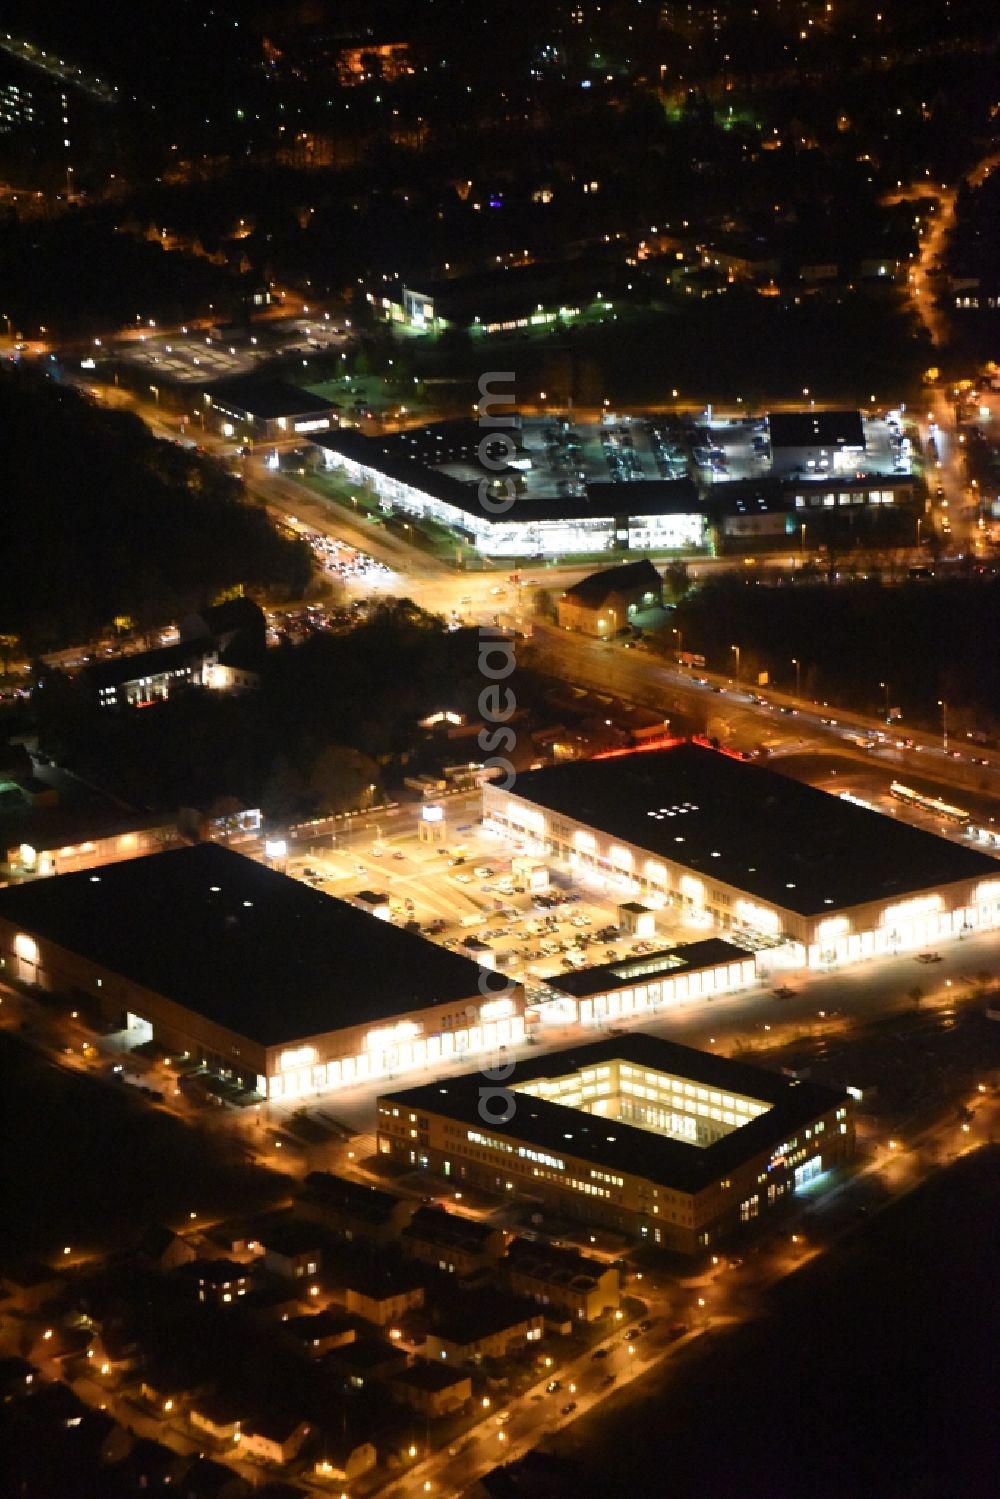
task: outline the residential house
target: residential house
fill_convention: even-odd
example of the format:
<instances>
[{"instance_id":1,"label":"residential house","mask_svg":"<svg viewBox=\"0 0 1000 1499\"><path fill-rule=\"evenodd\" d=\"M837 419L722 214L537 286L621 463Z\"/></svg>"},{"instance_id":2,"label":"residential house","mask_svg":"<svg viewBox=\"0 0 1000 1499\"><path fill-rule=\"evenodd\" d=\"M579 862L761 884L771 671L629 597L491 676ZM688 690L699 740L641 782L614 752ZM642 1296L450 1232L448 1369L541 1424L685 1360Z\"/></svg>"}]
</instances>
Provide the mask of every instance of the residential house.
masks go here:
<instances>
[{"instance_id":1,"label":"residential house","mask_svg":"<svg viewBox=\"0 0 1000 1499\"><path fill-rule=\"evenodd\" d=\"M21 1311L36 1311L59 1293L63 1283L60 1273L42 1262L31 1261L18 1264L5 1270L0 1277L0 1283L4 1292Z\"/></svg>"},{"instance_id":2,"label":"residential house","mask_svg":"<svg viewBox=\"0 0 1000 1499\"><path fill-rule=\"evenodd\" d=\"M101 1464L112 1464L124 1460L131 1451L135 1440L134 1436L103 1410L89 1410L74 1428L76 1455L82 1465L93 1466Z\"/></svg>"},{"instance_id":3,"label":"residential house","mask_svg":"<svg viewBox=\"0 0 1000 1499\"><path fill-rule=\"evenodd\" d=\"M261 1231L261 1241L264 1247L264 1267L268 1272L285 1280L302 1280L312 1278L319 1273L322 1261L322 1253L315 1226L296 1222L287 1222Z\"/></svg>"},{"instance_id":4,"label":"residential house","mask_svg":"<svg viewBox=\"0 0 1000 1499\"><path fill-rule=\"evenodd\" d=\"M134 1372L140 1367L143 1357L141 1347L132 1333L124 1324L108 1319L99 1329L92 1345L94 1367L101 1376L113 1381Z\"/></svg>"},{"instance_id":5,"label":"residential house","mask_svg":"<svg viewBox=\"0 0 1000 1499\"><path fill-rule=\"evenodd\" d=\"M206 1383L201 1372L178 1363L174 1365L164 1363L147 1369L141 1378L139 1394L161 1417L171 1418L185 1410L192 1401L206 1393Z\"/></svg>"},{"instance_id":6,"label":"residential house","mask_svg":"<svg viewBox=\"0 0 1000 1499\"><path fill-rule=\"evenodd\" d=\"M461 1363L479 1363L485 1358L500 1359L542 1338L545 1319L535 1304L496 1293L480 1292L476 1294L459 1293L443 1308L439 1310L433 1326L428 1333L424 1352L429 1359Z\"/></svg>"},{"instance_id":7,"label":"residential house","mask_svg":"<svg viewBox=\"0 0 1000 1499\"><path fill-rule=\"evenodd\" d=\"M334 1439L325 1441L323 1445L323 1456L316 1461L314 1471L317 1478L340 1483L355 1483L375 1468L378 1460L376 1448L368 1441L354 1443L349 1440L339 1443Z\"/></svg>"},{"instance_id":8,"label":"residential house","mask_svg":"<svg viewBox=\"0 0 1000 1499\"><path fill-rule=\"evenodd\" d=\"M253 1314L259 1321L267 1323L285 1322L301 1313L300 1287L288 1281L274 1280L261 1285L254 1285L238 1303L244 1311Z\"/></svg>"},{"instance_id":9,"label":"residential house","mask_svg":"<svg viewBox=\"0 0 1000 1499\"><path fill-rule=\"evenodd\" d=\"M472 1396L472 1383L470 1374L444 1364L421 1360L394 1377L389 1384L389 1392L393 1399L428 1419L435 1419L463 1408Z\"/></svg>"},{"instance_id":10,"label":"residential house","mask_svg":"<svg viewBox=\"0 0 1000 1499\"><path fill-rule=\"evenodd\" d=\"M318 1313L293 1316L282 1323L282 1331L312 1356L318 1356L356 1340L357 1335L356 1329L350 1318L334 1310L326 1310Z\"/></svg>"},{"instance_id":11,"label":"residential house","mask_svg":"<svg viewBox=\"0 0 1000 1499\"><path fill-rule=\"evenodd\" d=\"M330 1352L324 1356L323 1365L343 1378L352 1389L360 1389L389 1380L409 1364L409 1355L385 1342L373 1339L359 1339Z\"/></svg>"},{"instance_id":12,"label":"residential house","mask_svg":"<svg viewBox=\"0 0 1000 1499\"><path fill-rule=\"evenodd\" d=\"M505 1231L438 1207L420 1207L399 1237L403 1254L445 1272L463 1276L496 1263L503 1251L508 1235Z\"/></svg>"},{"instance_id":13,"label":"residential house","mask_svg":"<svg viewBox=\"0 0 1000 1499\"><path fill-rule=\"evenodd\" d=\"M130 1451L123 1461L115 1465L113 1470L115 1491L123 1494L156 1493L167 1486L172 1486L190 1464L190 1460L180 1455L167 1446L152 1439L140 1437L136 1439Z\"/></svg>"},{"instance_id":14,"label":"residential house","mask_svg":"<svg viewBox=\"0 0 1000 1499\"><path fill-rule=\"evenodd\" d=\"M381 1247L397 1238L401 1229L408 1223L416 1208L416 1204L371 1186L321 1171L313 1171L306 1176L304 1184L304 1205L343 1239L350 1242L365 1242Z\"/></svg>"},{"instance_id":15,"label":"residential house","mask_svg":"<svg viewBox=\"0 0 1000 1499\"><path fill-rule=\"evenodd\" d=\"M627 627L639 612L662 605L662 579L648 558L597 571L584 578L564 593L558 602L558 620L560 628L576 631L599 638L610 639Z\"/></svg>"},{"instance_id":16,"label":"residential house","mask_svg":"<svg viewBox=\"0 0 1000 1499\"><path fill-rule=\"evenodd\" d=\"M243 1427L239 1444L242 1455L278 1465L284 1465L290 1462L297 1456L310 1432L310 1425L298 1416L276 1412L271 1412L257 1418Z\"/></svg>"},{"instance_id":17,"label":"residential house","mask_svg":"<svg viewBox=\"0 0 1000 1499\"><path fill-rule=\"evenodd\" d=\"M210 1393L193 1400L186 1416L192 1428L219 1444L229 1445L237 1440L242 1430L244 1411L239 1402L227 1396Z\"/></svg>"},{"instance_id":18,"label":"residential house","mask_svg":"<svg viewBox=\"0 0 1000 1499\"><path fill-rule=\"evenodd\" d=\"M199 1301L220 1306L233 1304L246 1295L252 1284L250 1271L247 1266L228 1259L194 1261L188 1269L197 1285Z\"/></svg>"},{"instance_id":19,"label":"residential house","mask_svg":"<svg viewBox=\"0 0 1000 1499\"><path fill-rule=\"evenodd\" d=\"M577 1321L592 1321L619 1307L621 1290L620 1271L612 1264L568 1250L534 1243L524 1239L514 1239L502 1264L506 1283L513 1294L528 1298L556 1314L565 1313Z\"/></svg>"},{"instance_id":20,"label":"residential house","mask_svg":"<svg viewBox=\"0 0 1000 1499\"><path fill-rule=\"evenodd\" d=\"M346 1307L349 1312L381 1327L386 1327L396 1323L407 1311L422 1306L425 1300L424 1278L419 1273L399 1268L383 1269L373 1264L367 1271L354 1271L348 1278L346 1288Z\"/></svg>"},{"instance_id":21,"label":"residential house","mask_svg":"<svg viewBox=\"0 0 1000 1499\"><path fill-rule=\"evenodd\" d=\"M192 1245L168 1227L161 1225L155 1225L146 1230L136 1249L139 1256L158 1269L165 1271L175 1269L184 1264L190 1263L197 1258L196 1251Z\"/></svg>"},{"instance_id":22,"label":"residential house","mask_svg":"<svg viewBox=\"0 0 1000 1499\"><path fill-rule=\"evenodd\" d=\"M174 644L102 660L87 668L86 677L101 707L145 706L165 699L179 686L198 686L215 690L236 690L258 686L266 639L266 622L262 610L249 599L237 598L185 617L179 627L180 639Z\"/></svg>"}]
</instances>

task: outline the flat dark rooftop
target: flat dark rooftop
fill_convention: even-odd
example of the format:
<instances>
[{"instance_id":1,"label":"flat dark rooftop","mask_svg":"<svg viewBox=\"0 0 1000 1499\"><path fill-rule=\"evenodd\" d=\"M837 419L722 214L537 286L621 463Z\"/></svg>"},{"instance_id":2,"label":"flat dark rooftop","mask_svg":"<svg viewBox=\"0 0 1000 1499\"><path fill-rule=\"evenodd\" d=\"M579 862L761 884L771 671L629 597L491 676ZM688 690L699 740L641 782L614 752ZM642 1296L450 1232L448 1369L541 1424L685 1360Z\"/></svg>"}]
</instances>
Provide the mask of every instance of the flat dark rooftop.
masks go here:
<instances>
[{"instance_id":1,"label":"flat dark rooftop","mask_svg":"<svg viewBox=\"0 0 1000 1499\"><path fill-rule=\"evenodd\" d=\"M249 416L267 420L284 416L310 415L335 409L331 402L288 382L268 376L249 375L220 380L205 387L214 403L242 411Z\"/></svg>"},{"instance_id":2,"label":"flat dark rooftop","mask_svg":"<svg viewBox=\"0 0 1000 1499\"><path fill-rule=\"evenodd\" d=\"M636 1032L548 1054L534 1061L519 1061L514 1082L516 1108L508 1124L492 1123L489 1132L553 1152L571 1154L604 1168L637 1175L672 1190L693 1194L841 1103L847 1103L847 1095L820 1085L796 1079ZM768 1105L767 1111L713 1144L703 1148L529 1095L517 1095L517 1088L544 1078L554 1078L615 1060L682 1078L709 1088L745 1096ZM478 1131L484 1128L479 1110L481 1077L472 1073L381 1096L409 1109L437 1113Z\"/></svg>"},{"instance_id":3,"label":"flat dark rooftop","mask_svg":"<svg viewBox=\"0 0 1000 1499\"><path fill-rule=\"evenodd\" d=\"M515 795L557 814L565 815L690 869L695 874L730 885L804 916L822 915L862 903L895 899L956 881L997 875L997 863L989 856L863 808L759 766L687 742L665 750L603 760L579 761L519 775Z\"/></svg>"},{"instance_id":4,"label":"flat dark rooftop","mask_svg":"<svg viewBox=\"0 0 1000 1499\"><path fill-rule=\"evenodd\" d=\"M654 479L639 483L618 483L605 480L587 483L585 495L518 496L502 519L507 522L601 519L613 515L623 516L696 513L699 509L697 489L689 478L671 480ZM476 482L464 481L429 464L415 448L411 453L399 446L398 438L372 437L350 430L311 435L311 445L377 471L391 479L480 519L483 513Z\"/></svg>"},{"instance_id":5,"label":"flat dark rooftop","mask_svg":"<svg viewBox=\"0 0 1000 1499\"><path fill-rule=\"evenodd\" d=\"M551 975L545 982L549 987L579 998L605 993L636 983L646 983L745 960L752 956L744 949L720 939L710 938L663 949L631 958Z\"/></svg>"},{"instance_id":6,"label":"flat dark rooftop","mask_svg":"<svg viewBox=\"0 0 1000 1499\"><path fill-rule=\"evenodd\" d=\"M787 412L770 414L768 420L772 448L811 446L865 448L865 440L862 420L859 410L813 410L806 412Z\"/></svg>"},{"instance_id":7,"label":"flat dark rooftop","mask_svg":"<svg viewBox=\"0 0 1000 1499\"><path fill-rule=\"evenodd\" d=\"M470 1377L469 1370L425 1360L411 1366L395 1376L393 1383L424 1391L437 1392L448 1389Z\"/></svg>"},{"instance_id":8,"label":"flat dark rooftop","mask_svg":"<svg viewBox=\"0 0 1000 1499\"><path fill-rule=\"evenodd\" d=\"M0 890L0 916L109 970L165 996L261 1045L280 1045L352 1025L375 1023L436 1003L466 1000L479 995L479 965L214 843L202 844Z\"/></svg>"}]
</instances>

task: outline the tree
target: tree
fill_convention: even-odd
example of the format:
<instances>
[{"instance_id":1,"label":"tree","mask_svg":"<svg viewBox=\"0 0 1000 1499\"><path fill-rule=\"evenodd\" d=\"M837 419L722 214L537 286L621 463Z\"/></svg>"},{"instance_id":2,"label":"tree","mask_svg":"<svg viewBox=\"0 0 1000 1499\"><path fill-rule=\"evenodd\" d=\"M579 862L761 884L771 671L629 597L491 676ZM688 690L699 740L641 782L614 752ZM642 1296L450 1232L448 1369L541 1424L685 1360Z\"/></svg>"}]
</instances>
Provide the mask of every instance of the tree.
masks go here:
<instances>
[{"instance_id":1,"label":"tree","mask_svg":"<svg viewBox=\"0 0 1000 1499\"><path fill-rule=\"evenodd\" d=\"M351 811L372 805L379 787L380 772L377 763L359 750L344 745L332 744L320 751L312 766L309 779L309 790L319 812L329 814Z\"/></svg>"},{"instance_id":2,"label":"tree","mask_svg":"<svg viewBox=\"0 0 1000 1499\"><path fill-rule=\"evenodd\" d=\"M262 791L261 804L263 815L270 822L281 823L289 821L303 810L308 798L308 791L305 779L286 755L278 755L274 761Z\"/></svg>"},{"instance_id":3,"label":"tree","mask_svg":"<svg viewBox=\"0 0 1000 1499\"><path fill-rule=\"evenodd\" d=\"M690 588L690 580L688 566L684 561L677 560L668 563L663 573L664 590L668 593L674 602L678 602L686 596Z\"/></svg>"},{"instance_id":4,"label":"tree","mask_svg":"<svg viewBox=\"0 0 1000 1499\"><path fill-rule=\"evenodd\" d=\"M552 593L547 589L539 587L533 591L533 612L536 617L546 619L554 619L557 615Z\"/></svg>"}]
</instances>

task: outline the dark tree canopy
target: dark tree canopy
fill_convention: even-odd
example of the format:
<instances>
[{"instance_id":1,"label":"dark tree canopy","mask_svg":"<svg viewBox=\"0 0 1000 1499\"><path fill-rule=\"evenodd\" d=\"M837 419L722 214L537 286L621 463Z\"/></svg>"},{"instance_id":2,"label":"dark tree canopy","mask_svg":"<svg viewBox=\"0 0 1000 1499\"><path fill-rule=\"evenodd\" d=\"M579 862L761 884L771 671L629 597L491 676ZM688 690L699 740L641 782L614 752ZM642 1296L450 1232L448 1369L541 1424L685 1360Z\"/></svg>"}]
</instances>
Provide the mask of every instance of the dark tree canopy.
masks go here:
<instances>
[{"instance_id":1,"label":"dark tree canopy","mask_svg":"<svg viewBox=\"0 0 1000 1499\"><path fill-rule=\"evenodd\" d=\"M131 616L140 628L160 624L206 602L223 589L240 583L249 588L274 585L300 595L309 579L310 560L305 545L280 537L262 511L243 502L239 483L212 461L151 436L136 416L99 410L70 388L17 375L0 377L0 472L3 476L3 545L0 554L0 633L18 635L32 652L88 641L120 615Z\"/></svg>"}]
</instances>

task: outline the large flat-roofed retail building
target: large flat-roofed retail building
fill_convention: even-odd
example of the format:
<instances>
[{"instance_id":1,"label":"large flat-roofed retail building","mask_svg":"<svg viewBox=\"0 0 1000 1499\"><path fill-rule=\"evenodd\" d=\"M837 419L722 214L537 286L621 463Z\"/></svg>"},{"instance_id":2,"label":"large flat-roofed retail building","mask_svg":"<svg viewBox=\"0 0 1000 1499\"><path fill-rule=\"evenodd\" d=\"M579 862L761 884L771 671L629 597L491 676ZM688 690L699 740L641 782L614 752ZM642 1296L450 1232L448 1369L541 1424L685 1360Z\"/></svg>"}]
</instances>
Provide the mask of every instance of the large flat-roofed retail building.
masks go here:
<instances>
[{"instance_id":1,"label":"large flat-roofed retail building","mask_svg":"<svg viewBox=\"0 0 1000 1499\"><path fill-rule=\"evenodd\" d=\"M131 1032L137 1044L151 1038L233 1076L272 1099L290 1099L466 1055L472 1058L523 1038L523 995L517 985L497 996L497 979L475 963L218 845L203 844L0 891L0 959L7 975L86 1003Z\"/></svg>"},{"instance_id":2,"label":"large flat-roofed retail building","mask_svg":"<svg viewBox=\"0 0 1000 1499\"><path fill-rule=\"evenodd\" d=\"M706 522L694 483L687 477L659 477L650 455L642 483L610 477L607 462L591 460L572 479L549 474L544 446L535 428L510 427L514 452L506 448L507 429L487 430L470 442L457 423L442 423L428 428L374 437L348 430L313 438L324 468L356 484L369 486L382 508L446 526L477 550L488 555L515 557L566 553L611 554L640 550L698 549L706 543ZM497 459L485 467L475 454L481 437L487 444L501 442L510 453L508 469Z\"/></svg>"},{"instance_id":3,"label":"large flat-roofed retail building","mask_svg":"<svg viewBox=\"0 0 1000 1499\"><path fill-rule=\"evenodd\" d=\"M339 411L335 404L280 379L254 374L216 381L205 388L203 398L206 418L225 437L238 440L254 439L279 441L327 430L336 425Z\"/></svg>"},{"instance_id":4,"label":"large flat-roofed retail building","mask_svg":"<svg viewBox=\"0 0 1000 1499\"><path fill-rule=\"evenodd\" d=\"M801 958L812 964L853 959L908 948L1000 922L1000 868L992 857L855 805L754 764L693 744L683 743L668 749L567 764L521 775L511 790L485 785L483 805L485 825L535 856L553 856L579 878L634 896L649 890L685 908L700 910L718 926L801 944Z\"/></svg>"},{"instance_id":5,"label":"large flat-roofed retail building","mask_svg":"<svg viewBox=\"0 0 1000 1499\"><path fill-rule=\"evenodd\" d=\"M819 1179L854 1154L852 1099L844 1093L642 1034L614 1037L520 1063L505 1088L484 1089L483 1076L473 1073L383 1095L378 1099L378 1151L402 1164L420 1163L456 1182L534 1198L552 1212L608 1227L688 1255L713 1245Z\"/></svg>"}]
</instances>

